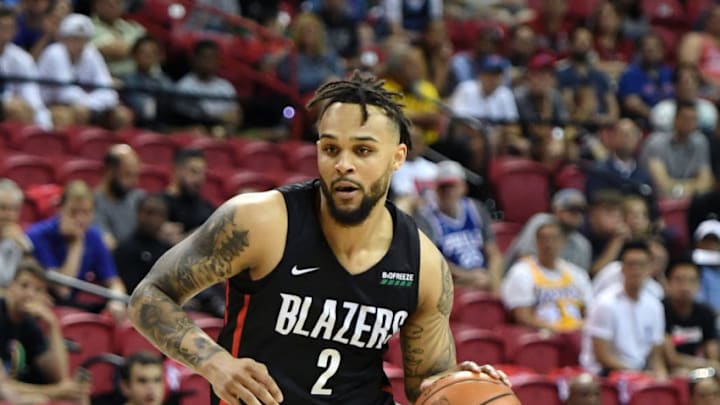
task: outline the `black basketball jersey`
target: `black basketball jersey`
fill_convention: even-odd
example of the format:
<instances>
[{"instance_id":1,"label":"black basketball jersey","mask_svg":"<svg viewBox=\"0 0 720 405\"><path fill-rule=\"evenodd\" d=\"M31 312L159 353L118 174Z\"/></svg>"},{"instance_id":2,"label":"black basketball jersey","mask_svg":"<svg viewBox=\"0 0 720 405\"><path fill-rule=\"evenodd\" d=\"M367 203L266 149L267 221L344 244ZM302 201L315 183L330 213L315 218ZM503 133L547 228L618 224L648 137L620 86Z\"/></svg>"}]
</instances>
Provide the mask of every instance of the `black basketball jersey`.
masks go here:
<instances>
[{"instance_id":1,"label":"black basketball jersey","mask_svg":"<svg viewBox=\"0 0 720 405\"><path fill-rule=\"evenodd\" d=\"M420 248L418 230L413 220L388 202L386 206L393 219L393 237L389 250L379 262L363 273L352 275L338 262L326 240L319 223L319 181L314 181L281 187L288 213L288 228L284 254L280 262L272 272L260 280L252 281L245 272L229 280L227 284L226 325L219 338L220 344L236 357L248 357L265 364L284 394L284 405L322 404L367 405L394 405L388 380L384 373L382 357L388 341L416 309L418 298Z\"/></svg>"}]
</instances>

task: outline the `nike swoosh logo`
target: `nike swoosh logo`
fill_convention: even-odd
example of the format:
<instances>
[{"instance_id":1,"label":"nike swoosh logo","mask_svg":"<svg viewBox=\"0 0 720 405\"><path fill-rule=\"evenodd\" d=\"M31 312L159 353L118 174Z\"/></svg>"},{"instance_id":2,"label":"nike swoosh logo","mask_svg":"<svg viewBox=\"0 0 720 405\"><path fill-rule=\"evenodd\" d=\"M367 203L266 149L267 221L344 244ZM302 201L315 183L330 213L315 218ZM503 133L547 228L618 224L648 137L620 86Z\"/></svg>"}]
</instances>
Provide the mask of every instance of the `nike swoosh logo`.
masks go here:
<instances>
[{"instance_id":1,"label":"nike swoosh logo","mask_svg":"<svg viewBox=\"0 0 720 405\"><path fill-rule=\"evenodd\" d=\"M319 269L319 267L314 267L310 268L298 269L297 265L292 268L291 273L292 275L297 276L301 275L315 271Z\"/></svg>"}]
</instances>

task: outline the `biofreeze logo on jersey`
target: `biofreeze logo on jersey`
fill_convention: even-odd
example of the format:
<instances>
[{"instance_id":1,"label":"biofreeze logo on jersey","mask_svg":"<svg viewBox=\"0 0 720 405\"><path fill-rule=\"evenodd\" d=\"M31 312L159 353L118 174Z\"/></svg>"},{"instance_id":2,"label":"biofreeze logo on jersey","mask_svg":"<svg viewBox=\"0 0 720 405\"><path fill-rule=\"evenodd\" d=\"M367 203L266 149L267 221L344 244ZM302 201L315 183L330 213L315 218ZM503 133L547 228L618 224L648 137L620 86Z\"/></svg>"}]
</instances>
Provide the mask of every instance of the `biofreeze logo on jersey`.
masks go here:
<instances>
[{"instance_id":1,"label":"biofreeze logo on jersey","mask_svg":"<svg viewBox=\"0 0 720 405\"><path fill-rule=\"evenodd\" d=\"M396 286L409 287L413 285L414 281L414 274L410 273L390 272L382 272L381 280L380 284L383 285Z\"/></svg>"},{"instance_id":2,"label":"biofreeze logo on jersey","mask_svg":"<svg viewBox=\"0 0 720 405\"><path fill-rule=\"evenodd\" d=\"M275 331L283 336L291 334L336 342L362 348L381 349L386 342L398 331L408 317L408 312L403 310L396 312L386 308L364 305L354 302L326 299L322 304L322 314L310 314L314 298L281 293L282 302L275 324Z\"/></svg>"}]
</instances>

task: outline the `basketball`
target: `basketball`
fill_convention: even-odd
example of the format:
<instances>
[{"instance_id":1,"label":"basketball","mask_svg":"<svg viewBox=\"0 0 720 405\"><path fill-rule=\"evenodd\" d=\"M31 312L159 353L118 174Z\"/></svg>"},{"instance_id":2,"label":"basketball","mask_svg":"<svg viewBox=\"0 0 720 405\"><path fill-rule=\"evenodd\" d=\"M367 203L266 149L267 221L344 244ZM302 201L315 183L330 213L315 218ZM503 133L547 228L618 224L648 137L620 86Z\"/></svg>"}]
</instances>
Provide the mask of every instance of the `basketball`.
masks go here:
<instances>
[{"instance_id":1,"label":"basketball","mask_svg":"<svg viewBox=\"0 0 720 405\"><path fill-rule=\"evenodd\" d=\"M423 390L415 403L417 405L522 405L509 387L498 381L471 371L458 371L442 377Z\"/></svg>"}]
</instances>

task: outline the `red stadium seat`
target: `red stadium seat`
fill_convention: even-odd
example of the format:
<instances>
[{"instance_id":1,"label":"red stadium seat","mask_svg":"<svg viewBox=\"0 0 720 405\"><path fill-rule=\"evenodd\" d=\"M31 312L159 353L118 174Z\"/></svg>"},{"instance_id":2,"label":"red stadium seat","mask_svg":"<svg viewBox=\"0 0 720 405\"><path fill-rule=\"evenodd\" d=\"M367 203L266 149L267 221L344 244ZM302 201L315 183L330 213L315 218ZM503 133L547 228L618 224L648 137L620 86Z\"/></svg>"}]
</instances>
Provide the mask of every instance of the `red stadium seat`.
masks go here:
<instances>
[{"instance_id":1,"label":"red stadium seat","mask_svg":"<svg viewBox=\"0 0 720 405\"><path fill-rule=\"evenodd\" d=\"M277 184L275 180L269 176L261 172L257 172L248 170L241 170L232 175L232 176L224 182L224 190L226 198L230 198L240 192L248 190L257 191L264 191L274 188Z\"/></svg>"},{"instance_id":2,"label":"red stadium seat","mask_svg":"<svg viewBox=\"0 0 720 405\"><path fill-rule=\"evenodd\" d=\"M547 212L549 208L549 181L547 169L539 163L528 159L503 157L492 160L490 166L490 180L493 186L499 204L504 213L504 221L523 223L533 215L539 212Z\"/></svg>"},{"instance_id":3,"label":"red stadium seat","mask_svg":"<svg viewBox=\"0 0 720 405\"><path fill-rule=\"evenodd\" d=\"M685 13L680 3L676 0L640 0L640 6L644 16L653 24L661 24L669 26L678 25L684 25L686 22L685 17Z\"/></svg>"},{"instance_id":4,"label":"red stadium seat","mask_svg":"<svg viewBox=\"0 0 720 405\"><path fill-rule=\"evenodd\" d=\"M139 351L147 351L155 353L160 353L160 351L134 328L130 322L127 320L116 326L115 337L115 342L117 342L115 349L117 353L124 357Z\"/></svg>"},{"instance_id":5,"label":"red stadium seat","mask_svg":"<svg viewBox=\"0 0 720 405\"><path fill-rule=\"evenodd\" d=\"M183 369L180 376L180 392L183 394L180 400L180 405L190 405L207 404L209 401L211 389L210 385L207 380L200 375L195 373L188 369Z\"/></svg>"},{"instance_id":6,"label":"red stadium seat","mask_svg":"<svg viewBox=\"0 0 720 405\"><path fill-rule=\"evenodd\" d=\"M72 180L81 180L86 182L91 188L96 186L102 178L103 174L103 165L100 161L87 159L72 159L64 162L60 165L57 176L60 183L65 184Z\"/></svg>"},{"instance_id":7,"label":"red stadium seat","mask_svg":"<svg viewBox=\"0 0 720 405\"><path fill-rule=\"evenodd\" d=\"M74 154L90 159L102 160L111 146L121 141L113 132L100 128L83 128L75 133L71 138L71 147Z\"/></svg>"},{"instance_id":8,"label":"red stadium seat","mask_svg":"<svg viewBox=\"0 0 720 405\"><path fill-rule=\"evenodd\" d=\"M393 364L384 363L383 367L386 375L391 385L391 388L394 399L395 402L402 405L410 405L406 398L404 387L404 374L402 368Z\"/></svg>"},{"instance_id":9,"label":"red stadium seat","mask_svg":"<svg viewBox=\"0 0 720 405\"><path fill-rule=\"evenodd\" d=\"M384 356L384 360L389 363L396 366L401 367L403 364L401 347L400 343L399 334L389 339L387 344L388 348Z\"/></svg>"},{"instance_id":10,"label":"red stadium seat","mask_svg":"<svg viewBox=\"0 0 720 405\"><path fill-rule=\"evenodd\" d=\"M83 361L103 353L109 353L113 352L113 340L114 322L109 317L91 313L75 313L64 316L59 320L62 333L64 337L76 343L80 350L76 352L69 353L71 370L75 370Z\"/></svg>"},{"instance_id":11,"label":"red stadium seat","mask_svg":"<svg viewBox=\"0 0 720 405\"><path fill-rule=\"evenodd\" d=\"M546 376L536 375L519 375L510 378L513 390L521 403L525 404L562 405L558 392L557 386L554 380Z\"/></svg>"},{"instance_id":12,"label":"red stadium seat","mask_svg":"<svg viewBox=\"0 0 720 405\"><path fill-rule=\"evenodd\" d=\"M510 246L517 235L522 229L523 225L518 223L506 222L493 222L491 225L495 238L497 244L502 253L505 253Z\"/></svg>"},{"instance_id":13,"label":"red stadium seat","mask_svg":"<svg viewBox=\"0 0 720 405\"><path fill-rule=\"evenodd\" d=\"M235 151L231 145L225 141L204 137L202 138L198 138L191 142L187 147L202 150L208 169L222 171L230 170L239 166L236 157Z\"/></svg>"},{"instance_id":14,"label":"red stadium seat","mask_svg":"<svg viewBox=\"0 0 720 405\"><path fill-rule=\"evenodd\" d=\"M689 199L660 199L658 202L659 210L662 217L670 231L676 235L678 240L685 246L688 246L689 240L687 220L687 211L690 203Z\"/></svg>"},{"instance_id":15,"label":"red stadium seat","mask_svg":"<svg viewBox=\"0 0 720 405\"><path fill-rule=\"evenodd\" d=\"M318 173L317 164L317 145L313 143L297 143L293 142L291 147L287 147L283 148L289 167L296 173L304 174L313 177L317 177Z\"/></svg>"},{"instance_id":16,"label":"red stadium seat","mask_svg":"<svg viewBox=\"0 0 720 405\"><path fill-rule=\"evenodd\" d=\"M585 175L577 165L571 164L565 165L554 175L553 182L556 189L573 188L585 192Z\"/></svg>"},{"instance_id":17,"label":"red stadium seat","mask_svg":"<svg viewBox=\"0 0 720 405\"><path fill-rule=\"evenodd\" d=\"M195 320L196 325L202 329L206 333L214 340L217 340L221 331L224 326L224 320L220 318L210 317L203 317Z\"/></svg>"},{"instance_id":18,"label":"red stadium seat","mask_svg":"<svg viewBox=\"0 0 720 405\"><path fill-rule=\"evenodd\" d=\"M454 319L459 322L476 328L485 329L493 329L506 323L508 318L506 310L501 300L497 295L476 291L472 291L459 295L457 300Z\"/></svg>"},{"instance_id":19,"label":"red stadium seat","mask_svg":"<svg viewBox=\"0 0 720 405\"><path fill-rule=\"evenodd\" d=\"M495 333L491 331L479 329L466 329L461 330L454 334L458 362L467 361L474 361L480 364L498 364L503 362L505 352L503 339Z\"/></svg>"},{"instance_id":20,"label":"red stadium seat","mask_svg":"<svg viewBox=\"0 0 720 405\"><path fill-rule=\"evenodd\" d=\"M17 133L12 140L14 149L25 153L47 157L52 157L65 155L71 153L70 143L67 134L60 132L45 131L38 127L28 127Z\"/></svg>"},{"instance_id":21,"label":"red stadium seat","mask_svg":"<svg viewBox=\"0 0 720 405\"><path fill-rule=\"evenodd\" d=\"M139 177L139 187L150 192L160 192L164 190L170 181L170 176L167 170L163 166L147 165L143 165Z\"/></svg>"},{"instance_id":22,"label":"red stadium seat","mask_svg":"<svg viewBox=\"0 0 720 405\"><path fill-rule=\"evenodd\" d=\"M285 185L305 182L317 178L317 176L310 176L303 174L289 174L289 175L283 178L279 185Z\"/></svg>"},{"instance_id":23,"label":"red stadium seat","mask_svg":"<svg viewBox=\"0 0 720 405\"><path fill-rule=\"evenodd\" d=\"M5 157L0 165L0 176L12 179L23 189L38 185L55 183L55 172L51 162L43 157L23 154L17 154Z\"/></svg>"},{"instance_id":24,"label":"red stadium seat","mask_svg":"<svg viewBox=\"0 0 720 405\"><path fill-rule=\"evenodd\" d=\"M514 363L532 368L541 373L547 373L551 370L561 365L563 348L558 341L550 338L545 338L535 335L527 335L521 336L513 351L512 358Z\"/></svg>"},{"instance_id":25,"label":"red stadium seat","mask_svg":"<svg viewBox=\"0 0 720 405\"><path fill-rule=\"evenodd\" d=\"M645 405L649 404L656 405L682 405L679 393L673 385L669 383L653 383L634 389L630 397L629 405Z\"/></svg>"},{"instance_id":26,"label":"red stadium seat","mask_svg":"<svg viewBox=\"0 0 720 405\"><path fill-rule=\"evenodd\" d=\"M177 146L168 136L154 133L142 133L129 140L129 144L133 147L138 154L142 162L146 163L150 163L154 165L165 165L169 167L172 165L173 159Z\"/></svg>"},{"instance_id":27,"label":"red stadium seat","mask_svg":"<svg viewBox=\"0 0 720 405\"><path fill-rule=\"evenodd\" d=\"M247 169L266 172L271 171L283 171L287 169L285 162L285 158L279 148L274 144L263 141L253 141L239 145L236 150L237 156L237 160L241 167Z\"/></svg>"},{"instance_id":28,"label":"red stadium seat","mask_svg":"<svg viewBox=\"0 0 720 405\"><path fill-rule=\"evenodd\" d=\"M43 219L55 214L63 191L62 187L56 184L44 184L27 188L24 193L25 195L25 201L31 204L38 215L38 219Z\"/></svg>"},{"instance_id":29,"label":"red stadium seat","mask_svg":"<svg viewBox=\"0 0 720 405\"><path fill-rule=\"evenodd\" d=\"M226 174L221 172L209 171L206 172L206 178L201 190L201 195L212 203L216 207L220 205L224 202L226 196L224 186Z\"/></svg>"}]
</instances>

